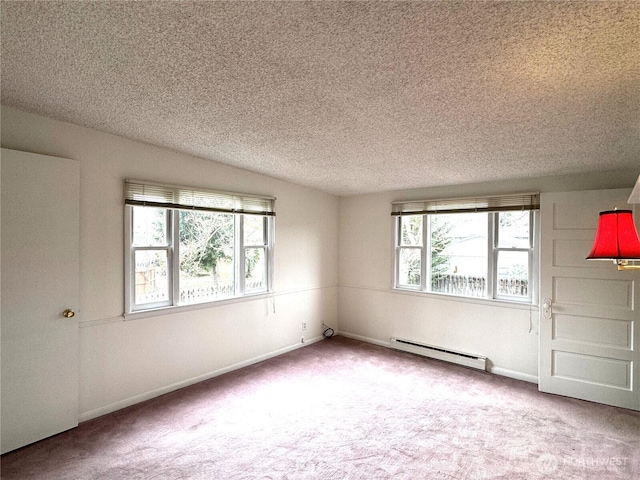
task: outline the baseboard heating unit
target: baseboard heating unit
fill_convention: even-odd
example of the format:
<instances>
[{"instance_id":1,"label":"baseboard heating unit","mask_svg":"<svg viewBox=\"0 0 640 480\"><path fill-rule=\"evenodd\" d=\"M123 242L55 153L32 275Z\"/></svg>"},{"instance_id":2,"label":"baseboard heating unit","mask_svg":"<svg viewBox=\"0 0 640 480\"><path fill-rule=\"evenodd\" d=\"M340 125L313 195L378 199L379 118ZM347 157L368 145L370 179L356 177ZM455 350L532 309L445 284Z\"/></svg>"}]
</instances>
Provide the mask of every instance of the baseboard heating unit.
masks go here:
<instances>
[{"instance_id":1,"label":"baseboard heating unit","mask_svg":"<svg viewBox=\"0 0 640 480\"><path fill-rule=\"evenodd\" d=\"M390 348L415 354L423 356L453 363L484 371L486 371L486 357L451 350L423 344L413 341L392 337L390 340Z\"/></svg>"}]
</instances>

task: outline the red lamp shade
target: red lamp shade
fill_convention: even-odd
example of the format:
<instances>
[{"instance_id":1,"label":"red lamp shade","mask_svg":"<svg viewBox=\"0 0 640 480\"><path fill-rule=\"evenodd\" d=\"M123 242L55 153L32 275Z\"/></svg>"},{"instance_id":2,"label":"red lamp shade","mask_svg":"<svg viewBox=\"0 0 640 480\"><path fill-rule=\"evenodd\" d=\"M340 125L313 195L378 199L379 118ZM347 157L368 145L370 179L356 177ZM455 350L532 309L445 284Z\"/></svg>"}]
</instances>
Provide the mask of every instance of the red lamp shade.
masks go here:
<instances>
[{"instance_id":1,"label":"red lamp shade","mask_svg":"<svg viewBox=\"0 0 640 480\"><path fill-rule=\"evenodd\" d=\"M586 259L612 259L616 260L627 259L640 259L640 242L631 210L615 210L611 211L605 211L600 213L598 226L592 250Z\"/></svg>"}]
</instances>

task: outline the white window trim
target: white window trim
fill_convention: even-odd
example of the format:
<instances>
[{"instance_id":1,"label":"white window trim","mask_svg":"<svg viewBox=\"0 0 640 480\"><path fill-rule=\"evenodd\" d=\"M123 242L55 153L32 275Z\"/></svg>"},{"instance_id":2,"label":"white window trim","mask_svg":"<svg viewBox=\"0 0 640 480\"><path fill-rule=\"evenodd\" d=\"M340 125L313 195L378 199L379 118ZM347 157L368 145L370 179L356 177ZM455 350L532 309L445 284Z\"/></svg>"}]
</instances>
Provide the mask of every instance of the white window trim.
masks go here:
<instances>
[{"instance_id":1,"label":"white window trim","mask_svg":"<svg viewBox=\"0 0 640 480\"><path fill-rule=\"evenodd\" d=\"M274 298L276 295L275 291L272 291L254 294L250 293L240 297L230 297L218 300L206 302L173 306L159 307L151 309L139 310L123 314L124 320L132 320L153 317L170 314L174 314L197 310L253 301L264 299Z\"/></svg>"},{"instance_id":2,"label":"white window trim","mask_svg":"<svg viewBox=\"0 0 640 480\"><path fill-rule=\"evenodd\" d=\"M267 241L262 244L245 244L244 239L244 225L245 215L241 215L237 218L236 227L236 244L233 248L237 248L238 256L236 274L237 285L239 296L243 296L251 294L261 294L270 292L269 286L271 285L269 274L272 270L270 263L272 249L269 244L273 242L271 234L273 221L266 217L262 217L266 219L263 223L263 237ZM251 248L264 250L265 260L265 270L263 273L263 281L264 287L257 289L248 289L246 286L245 270L246 266L246 250Z\"/></svg>"},{"instance_id":3,"label":"white window trim","mask_svg":"<svg viewBox=\"0 0 640 480\"><path fill-rule=\"evenodd\" d=\"M427 217L436 213L415 213L423 217L422 234L422 246L400 246L402 215L398 215L393 218L394 240L394 264L392 289L402 292L413 292L419 294L478 300L490 302L503 302L524 305L538 305L540 238L540 230L539 209L529 210L530 214L530 248L510 248L498 247L496 243L498 224L494 221L497 212L483 212L489 214L488 222L488 236L487 295L483 297L474 297L447 293L435 292L429 290L431 272L430 265L430 238ZM529 251L529 288L527 297L521 297L496 294L498 277L497 272L498 251ZM414 249L421 249L421 279L420 286L404 285L399 284L400 253L401 249Z\"/></svg>"},{"instance_id":4,"label":"white window trim","mask_svg":"<svg viewBox=\"0 0 640 480\"><path fill-rule=\"evenodd\" d=\"M275 220L275 198L208 190L198 190L184 187L128 180L125 183L125 229L124 256L125 318L141 318L164 313L184 311L273 296ZM201 303L180 304L179 267L179 209L199 209L234 214L234 296ZM135 252L144 250L167 250L169 297L167 301L135 305ZM133 215L133 207L154 206L167 209L167 245L138 247L132 245ZM264 288L246 290L244 274L246 248L264 248L265 256ZM244 245L244 235L243 222L246 215L257 215L265 219L263 223L265 243L260 245ZM208 207L200 203L203 198L207 201L227 202L222 209ZM153 204L159 197L164 204Z\"/></svg>"}]
</instances>

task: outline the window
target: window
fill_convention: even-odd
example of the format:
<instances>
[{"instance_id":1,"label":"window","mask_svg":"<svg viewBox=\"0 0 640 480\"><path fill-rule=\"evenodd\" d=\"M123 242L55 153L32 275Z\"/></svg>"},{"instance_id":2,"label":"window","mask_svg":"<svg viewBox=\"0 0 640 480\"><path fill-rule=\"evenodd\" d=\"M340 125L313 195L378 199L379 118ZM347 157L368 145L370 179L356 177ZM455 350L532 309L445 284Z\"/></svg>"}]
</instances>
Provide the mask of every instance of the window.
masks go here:
<instances>
[{"instance_id":1,"label":"window","mask_svg":"<svg viewBox=\"0 0 640 480\"><path fill-rule=\"evenodd\" d=\"M538 252L536 237L538 219L539 199L537 193L496 197L413 202L394 202L392 214L395 218L395 288L415 291L524 302L533 302L536 297Z\"/></svg>"},{"instance_id":2,"label":"window","mask_svg":"<svg viewBox=\"0 0 640 480\"><path fill-rule=\"evenodd\" d=\"M130 313L160 308L182 306L271 292L274 225L274 199L270 197L259 197L220 192L196 190L183 187L152 184L127 180L125 187L126 312Z\"/></svg>"}]
</instances>

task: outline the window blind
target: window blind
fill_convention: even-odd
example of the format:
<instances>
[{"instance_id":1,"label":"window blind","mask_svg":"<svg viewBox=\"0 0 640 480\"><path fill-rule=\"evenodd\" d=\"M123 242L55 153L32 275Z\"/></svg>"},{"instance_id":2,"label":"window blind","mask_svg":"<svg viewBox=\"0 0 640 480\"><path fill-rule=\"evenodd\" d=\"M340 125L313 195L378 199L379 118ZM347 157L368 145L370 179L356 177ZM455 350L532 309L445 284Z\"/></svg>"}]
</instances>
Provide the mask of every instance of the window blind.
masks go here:
<instances>
[{"instance_id":1,"label":"window blind","mask_svg":"<svg viewBox=\"0 0 640 480\"><path fill-rule=\"evenodd\" d=\"M533 193L527 193L493 196L485 196L450 199L408 201L398 201L392 202L392 216L431 214L439 214L485 212L531 210L536 210L540 208L540 200L538 191Z\"/></svg>"},{"instance_id":2,"label":"window blind","mask_svg":"<svg viewBox=\"0 0 640 480\"><path fill-rule=\"evenodd\" d=\"M218 191L197 189L179 186L159 184L133 180L125 180L125 204L130 205L145 206L189 210L195 210L215 212L249 214L267 216L275 216L275 197L270 197Z\"/></svg>"}]
</instances>

